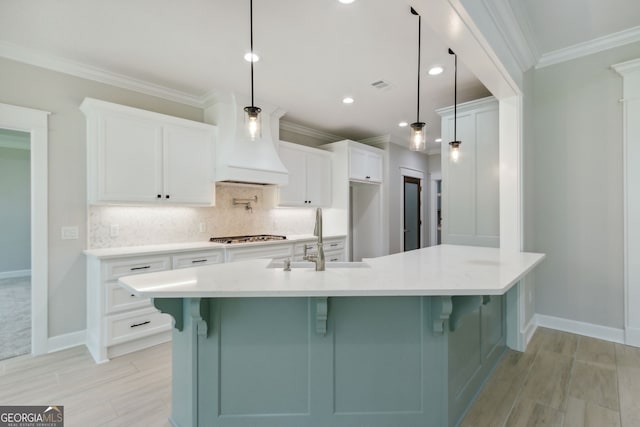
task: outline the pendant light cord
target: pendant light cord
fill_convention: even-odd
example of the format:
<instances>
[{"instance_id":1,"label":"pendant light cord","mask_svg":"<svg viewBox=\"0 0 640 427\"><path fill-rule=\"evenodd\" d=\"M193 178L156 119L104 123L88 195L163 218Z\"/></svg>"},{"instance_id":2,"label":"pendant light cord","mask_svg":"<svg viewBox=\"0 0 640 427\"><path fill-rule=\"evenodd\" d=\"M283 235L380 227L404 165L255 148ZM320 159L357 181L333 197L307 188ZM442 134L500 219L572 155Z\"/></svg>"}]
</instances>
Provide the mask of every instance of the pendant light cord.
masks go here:
<instances>
[{"instance_id":1,"label":"pendant light cord","mask_svg":"<svg viewBox=\"0 0 640 427\"><path fill-rule=\"evenodd\" d=\"M255 57L253 45L253 0L250 0L250 39L251 61L251 106L254 107L254 59Z\"/></svg>"},{"instance_id":2,"label":"pendant light cord","mask_svg":"<svg viewBox=\"0 0 640 427\"><path fill-rule=\"evenodd\" d=\"M453 141L457 143L457 54L453 50L449 48L448 50L449 54L454 55L454 137Z\"/></svg>"},{"instance_id":3,"label":"pendant light cord","mask_svg":"<svg viewBox=\"0 0 640 427\"><path fill-rule=\"evenodd\" d=\"M416 122L420 122L419 118L420 102L420 74L421 52L421 17L422 16L418 15L419 21L418 30L418 64L417 95L417 117Z\"/></svg>"}]
</instances>

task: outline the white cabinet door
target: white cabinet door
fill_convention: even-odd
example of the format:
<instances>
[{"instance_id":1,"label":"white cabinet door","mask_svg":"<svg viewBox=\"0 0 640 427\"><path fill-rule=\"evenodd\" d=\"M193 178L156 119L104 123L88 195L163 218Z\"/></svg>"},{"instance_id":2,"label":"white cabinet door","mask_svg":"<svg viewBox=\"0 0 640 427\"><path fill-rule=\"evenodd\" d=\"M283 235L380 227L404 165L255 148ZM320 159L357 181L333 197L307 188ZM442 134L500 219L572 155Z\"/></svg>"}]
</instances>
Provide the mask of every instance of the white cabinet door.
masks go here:
<instances>
[{"instance_id":1,"label":"white cabinet door","mask_svg":"<svg viewBox=\"0 0 640 427\"><path fill-rule=\"evenodd\" d=\"M327 155L312 153L306 153L306 198L308 206L314 206L319 207L331 205L331 158Z\"/></svg>"},{"instance_id":2,"label":"white cabinet door","mask_svg":"<svg viewBox=\"0 0 640 427\"><path fill-rule=\"evenodd\" d=\"M152 202L157 200L162 192L162 128L156 122L130 118L114 114L104 114L99 118L98 137L98 198L103 201L142 202Z\"/></svg>"},{"instance_id":3,"label":"white cabinet door","mask_svg":"<svg viewBox=\"0 0 640 427\"><path fill-rule=\"evenodd\" d=\"M214 187L212 180L214 161L214 149L215 127L210 125L93 99L86 98L80 108L87 117L87 169L88 199L90 203L175 204L212 205Z\"/></svg>"},{"instance_id":4,"label":"white cabinet door","mask_svg":"<svg viewBox=\"0 0 640 427\"><path fill-rule=\"evenodd\" d=\"M306 184L307 178L306 156L305 152L294 148L290 148L288 145L280 144L279 149L280 158L287 170L289 174L288 184L279 187L279 204L285 206L307 206Z\"/></svg>"},{"instance_id":5,"label":"white cabinet door","mask_svg":"<svg viewBox=\"0 0 640 427\"><path fill-rule=\"evenodd\" d=\"M279 187L279 206L329 206L331 202L331 155L323 151L290 143L283 142L279 143L279 155L289 174L289 183Z\"/></svg>"},{"instance_id":6,"label":"white cabinet door","mask_svg":"<svg viewBox=\"0 0 640 427\"><path fill-rule=\"evenodd\" d=\"M368 182L374 182L378 183L382 182L382 156L377 153L364 149L349 147L349 179L354 180Z\"/></svg>"},{"instance_id":7,"label":"white cabinet door","mask_svg":"<svg viewBox=\"0 0 640 427\"><path fill-rule=\"evenodd\" d=\"M207 205L212 203L212 186L211 175L213 158L212 157L213 143L211 133L205 130L195 129L173 125L164 125L164 160L163 164L164 174L163 196L165 200L175 203L203 204Z\"/></svg>"}]
</instances>

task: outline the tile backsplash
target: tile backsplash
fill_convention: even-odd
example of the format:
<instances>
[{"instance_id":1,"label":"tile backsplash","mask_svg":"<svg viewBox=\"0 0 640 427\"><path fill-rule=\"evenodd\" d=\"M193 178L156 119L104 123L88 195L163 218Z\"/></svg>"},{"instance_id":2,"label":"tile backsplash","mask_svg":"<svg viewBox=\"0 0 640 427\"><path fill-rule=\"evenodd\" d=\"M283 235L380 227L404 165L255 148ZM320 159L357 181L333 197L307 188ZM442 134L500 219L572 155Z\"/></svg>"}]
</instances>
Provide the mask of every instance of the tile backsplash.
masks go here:
<instances>
[{"instance_id":1,"label":"tile backsplash","mask_svg":"<svg viewBox=\"0 0 640 427\"><path fill-rule=\"evenodd\" d=\"M207 241L210 237L255 234L282 234L286 235L309 234L313 232L315 217L315 208L278 208L273 206L269 188L220 185L216 187L216 207L138 206L89 206L89 240L88 245L89 249L201 241ZM258 196L257 202L251 202L252 210L248 210L242 205L233 205L233 198L249 199ZM117 236L112 234L112 226L117 229ZM204 231L200 231L201 224L204 224Z\"/></svg>"}]
</instances>

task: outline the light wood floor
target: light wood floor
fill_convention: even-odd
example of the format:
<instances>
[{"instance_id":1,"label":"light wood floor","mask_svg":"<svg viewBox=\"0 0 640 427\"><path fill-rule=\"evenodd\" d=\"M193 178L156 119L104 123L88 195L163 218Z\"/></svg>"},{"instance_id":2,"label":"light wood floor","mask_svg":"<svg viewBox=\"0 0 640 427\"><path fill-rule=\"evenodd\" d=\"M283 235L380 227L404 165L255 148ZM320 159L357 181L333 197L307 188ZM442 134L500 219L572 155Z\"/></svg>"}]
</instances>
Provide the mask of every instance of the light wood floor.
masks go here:
<instances>
[{"instance_id":1,"label":"light wood floor","mask_svg":"<svg viewBox=\"0 0 640 427\"><path fill-rule=\"evenodd\" d=\"M461 427L506 426L522 427L539 426L576 427L640 427L640 349L539 327L525 353L509 351L502 360L462 422Z\"/></svg>"},{"instance_id":2,"label":"light wood floor","mask_svg":"<svg viewBox=\"0 0 640 427\"><path fill-rule=\"evenodd\" d=\"M545 426L572 427L640 427L640 349L540 328L525 353L509 351L502 360L462 423L463 427ZM96 365L84 346L36 358L25 356L0 361L0 405L65 405L65 427L123 426L168 427L171 396L171 344L166 344L117 358L106 364Z\"/></svg>"}]
</instances>

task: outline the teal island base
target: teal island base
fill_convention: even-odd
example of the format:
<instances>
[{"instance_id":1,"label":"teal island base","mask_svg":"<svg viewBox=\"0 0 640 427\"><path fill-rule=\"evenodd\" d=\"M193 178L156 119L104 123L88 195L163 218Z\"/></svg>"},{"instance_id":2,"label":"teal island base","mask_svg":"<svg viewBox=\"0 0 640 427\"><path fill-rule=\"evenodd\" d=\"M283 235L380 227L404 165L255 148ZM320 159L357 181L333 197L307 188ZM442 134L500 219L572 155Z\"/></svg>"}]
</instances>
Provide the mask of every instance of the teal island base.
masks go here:
<instances>
[{"instance_id":1,"label":"teal island base","mask_svg":"<svg viewBox=\"0 0 640 427\"><path fill-rule=\"evenodd\" d=\"M171 314L175 320L173 336L173 390L171 423L177 427L443 427L456 425L505 350L506 327L504 296L449 296L442 297L176 298L156 298L153 303L162 311Z\"/></svg>"}]
</instances>

